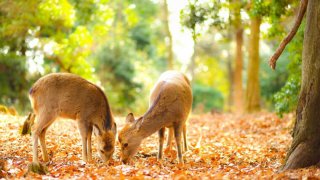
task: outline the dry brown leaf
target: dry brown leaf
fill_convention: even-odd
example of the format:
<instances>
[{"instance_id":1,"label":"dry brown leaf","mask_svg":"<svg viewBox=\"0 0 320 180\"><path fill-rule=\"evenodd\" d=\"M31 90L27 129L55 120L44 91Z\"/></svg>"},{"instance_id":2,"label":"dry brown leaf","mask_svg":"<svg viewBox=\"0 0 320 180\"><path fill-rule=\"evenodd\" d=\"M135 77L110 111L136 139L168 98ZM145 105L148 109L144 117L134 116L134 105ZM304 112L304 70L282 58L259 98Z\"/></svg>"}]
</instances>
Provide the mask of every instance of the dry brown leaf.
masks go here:
<instances>
[{"instance_id":1,"label":"dry brown leaf","mask_svg":"<svg viewBox=\"0 0 320 180\"><path fill-rule=\"evenodd\" d=\"M287 149L291 142L288 125L293 116L289 116L282 119L271 113L261 113L252 115L235 116L231 114L201 115L193 115L189 121L188 131L189 151L184 152L185 165L178 164L176 151L174 147L170 150L165 148L162 161L157 160L158 135L156 133L145 140L142 144L138 153L128 165L123 165L120 161L120 150L117 144L113 158L108 165L100 162L97 152L95 136L93 139L93 163L84 163L81 159L81 139L75 122L66 120L56 121L49 130L46 137L47 147L51 161L48 165L49 174L42 176L33 173L29 173L26 178L31 179L51 178L64 179L178 179L258 179L311 179L320 176L320 169L312 168L277 173L284 160ZM0 178L23 178L29 164L32 160L32 148L30 136L21 137L18 131L24 117L0 115L0 144ZM117 121L120 130L124 122ZM41 152L39 146L39 155L41 160Z\"/></svg>"}]
</instances>

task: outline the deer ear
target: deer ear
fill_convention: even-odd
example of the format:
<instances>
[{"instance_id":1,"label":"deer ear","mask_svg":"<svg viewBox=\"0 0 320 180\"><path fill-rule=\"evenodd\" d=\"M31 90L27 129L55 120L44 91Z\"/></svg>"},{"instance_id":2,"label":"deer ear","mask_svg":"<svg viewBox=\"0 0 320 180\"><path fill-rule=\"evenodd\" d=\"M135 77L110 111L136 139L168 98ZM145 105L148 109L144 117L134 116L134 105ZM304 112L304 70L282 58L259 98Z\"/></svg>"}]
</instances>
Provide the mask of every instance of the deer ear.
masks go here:
<instances>
[{"instance_id":1,"label":"deer ear","mask_svg":"<svg viewBox=\"0 0 320 180\"><path fill-rule=\"evenodd\" d=\"M97 125L93 125L94 128L93 129L94 134L97 136L101 136L102 134L102 133L98 126Z\"/></svg>"},{"instance_id":2,"label":"deer ear","mask_svg":"<svg viewBox=\"0 0 320 180\"><path fill-rule=\"evenodd\" d=\"M112 129L113 132L116 137L117 131L117 126L115 122L114 123Z\"/></svg>"},{"instance_id":3,"label":"deer ear","mask_svg":"<svg viewBox=\"0 0 320 180\"><path fill-rule=\"evenodd\" d=\"M135 119L134 120L134 116L133 113L129 113L126 118L126 122L129 123L133 123Z\"/></svg>"}]
</instances>

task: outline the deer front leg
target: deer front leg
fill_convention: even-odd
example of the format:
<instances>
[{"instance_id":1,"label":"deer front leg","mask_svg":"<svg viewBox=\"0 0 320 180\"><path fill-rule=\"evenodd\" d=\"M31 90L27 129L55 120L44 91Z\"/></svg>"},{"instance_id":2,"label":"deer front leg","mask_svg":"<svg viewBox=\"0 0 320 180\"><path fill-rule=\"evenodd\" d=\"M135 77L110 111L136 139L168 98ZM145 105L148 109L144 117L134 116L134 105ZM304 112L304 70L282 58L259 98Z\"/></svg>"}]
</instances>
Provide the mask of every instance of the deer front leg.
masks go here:
<instances>
[{"instance_id":1,"label":"deer front leg","mask_svg":"<svg viewBox=\"0 0 320 180\"><path fill-rule=\"evenodd\" d=\"M164 138L165 128L166 127L162 128L158 131L159 137L159 146L158 159L161 160L162 158L163 148Z\"/></svg>"}]
</instances>

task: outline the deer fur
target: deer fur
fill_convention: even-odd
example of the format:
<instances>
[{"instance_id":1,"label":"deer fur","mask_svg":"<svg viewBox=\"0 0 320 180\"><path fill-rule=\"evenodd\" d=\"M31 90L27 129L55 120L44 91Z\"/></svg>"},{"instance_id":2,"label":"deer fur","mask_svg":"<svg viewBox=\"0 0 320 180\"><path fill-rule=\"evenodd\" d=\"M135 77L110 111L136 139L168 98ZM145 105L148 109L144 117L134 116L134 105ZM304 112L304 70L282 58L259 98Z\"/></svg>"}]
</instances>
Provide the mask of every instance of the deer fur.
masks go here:
<instances>
[{"instance_id":1,"label":"deer fur","mask_svg":"<svg viewBox=\"0 0 320 180\"><path fill-rule=\"evenodd\" d=\"M192 104L192 92L189 80L182 73L175 71L167 71L161 75L158 81L151 91L148 111L141 117L135 120L133 114L129 113L126 119L126 124L120 132L118 138L121 145L121 156L122 162L127 163L131 157L135 155L143 139L158 131L159 137L159 146L158 159L162 159L162 154L164 138L165 128L170 128L174 130L174 135L178 152L179 162L183 164L181 142L181 133L185 127L186 121L190 112Z\"/></svg>"},{"instance_id":2,"label":"deer fur","mask_svg":"<svg viewBox=\"0 0 320 180\"><path fill-rule=\"evenodd\" d=\"M116 125L106 97L102 90L97 86L86 80L76 75L68 73L52 73L41 78L31 87L29 94L29 98L36 118L36 122L32 128L33 150L33 163L39 163L37 150L39 138L44 161L50 161L46 150L45 137L46 132L50 125L59 117L64 118L72 119L76 120L82 140L82 159L87 162L92 160L91 136L94 126L98 141L98 152L103 161L108 161L111 157L114 151L114 146L116 134Z\"/></svg>"}]
</instances>

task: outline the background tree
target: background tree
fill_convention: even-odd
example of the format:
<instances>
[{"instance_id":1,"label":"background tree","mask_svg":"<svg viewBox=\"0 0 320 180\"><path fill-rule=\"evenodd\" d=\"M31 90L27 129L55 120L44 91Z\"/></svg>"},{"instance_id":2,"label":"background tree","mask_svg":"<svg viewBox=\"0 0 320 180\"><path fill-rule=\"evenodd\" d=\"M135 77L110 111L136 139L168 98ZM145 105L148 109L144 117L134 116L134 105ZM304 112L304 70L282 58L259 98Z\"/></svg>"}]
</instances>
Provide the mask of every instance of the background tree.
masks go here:
<instances>
[{"instance_id":1,"label":"background tree","mask_svg":"<svg viewBox=\"0 0 320 180\"><path fill-rule=\"evenodd\" d=\"M292 135L293 135L293 140L290 148L288 152L285 164L283 170L301 168L319 164L320 158L320 149L319 151L320 138L317 137L320 130L319 123L320 119L319 112L317 108L320 101L320 97L318 90L320 87L320 80L319 82L320 71L317 65L320 61L318 48L320 48L319 41L320 37L320 33L316 26L320 15L319 11L320 7L320 2L313 0L301 0L301 6L298 17L294 26L286 38L282 42L274 55L270 60L270 64L272 68L275 68L275 62L283 50L286 44L290 42L299 27L305 11L307 12L306 21L306 26L303 45L302 68L302 78L301 91L299 97L298 106L296 112L296 120Z\"/></svg>"},{"instance_id":2,"label":"background tree","mask_svg":"<svg viewBox=\"0 0 320 180\"><path fill-rule=\"evenodd\" d=\"M170 30L169 21L169 17L170 13L169 12L167 0L163 0L163 17L165 29L166 38L167 52L167 69L174 69L174 59L173 46L173 42L172 35Z\"/></svg>"},{"instance_id":3,"label":"background tree","mask_svg":"<svg viewBox=\"0 0 320 180\"><path fill-rule=\"evenodd\" d=\"M1 30L0 37L0 63L3 69L12 69L3 71L2 81L3 89L0 99L2 104L20 106L22 110L27 111L29 103L27 97L27 91L34 80L43 75L52 72L69 72L77 74L88 79L102 87L107 94L116 112L124 112L123 108L133 111L142 112L147 108L148 94L153 83L160 73L168 69L168 51L166 24L163 18L165 9L162 1L141 0L132 2L128 0L114 1L105 0L101 1L90 0L86 1L63 0L55 1L21 1L4 1L0 3ZM280 30L288 26L288 20L292 16L286 12L295 10L295 4L292 0L278 1L257 1L258 6L248 6L252 1L195 1L187 1L188 5L181 11L181 22L184 26L185 32L189 32L195 41L193 61L187 65L189 59L180 55L185 52L179 52L179 48L175 48L174 68L179 70L192 69L195 102L193 106L197 112L216 110L228 110L232 98L234 83L239 87L247 82L246 77L238 81L243 73L248 73L245 64L241 71L235 60L241 51L239 47L240 38L236 38L239 21L243 30L243 50L247 51L247 42L249 16L257 9L252 7L262 7L263 12L268 12L262 19L261 43L265 49L274 49ZM262 97L260 101L263 108L274 109L275 101L272 97L297 70L290 65L292 71L286 72L287 61L282 61L283 67L280 72L282 76L271 74L265 63L261 60L259 74ZM277 101L279 109L285 109L286 105L285 98L281 101ZM296 58L297 51L293 48L286 58ZM14 70L20 79L15 78L14 82L8 82ZM270 51L262 51L261 58L269 55ZM177 39L173 38L174 44L179 46ZM183 43L192 45L186 38ZM267 34L277 34L275 38ZM171 35L175 36L177 32L173 31ZM282 97L286 97L287 93L282 93ZM245 52L242 57L248 58ZM237 110L243 106L237 105ZM174 12L175 8L170 9Z\"/></svg>"},{"instance_id":4,"label":"background tree","mask_svg":"<svg viewBox=\"0 0 320 180\"><path fill-rule=\"evenodd\" d=\"M242 109L244 101L243 94L243 85L242 87L243 82L242 77L243 63L243 33L244 29L242 24L241 13L240 15L242 5L240 0L236 0L232 1L232 6L229 7L232 8L234 17L233 23L235 34L236 43L235 62L233 81L233 85L234 89L232 99L233 97L233 108L232 108L234 112L240 113L244 110Z\"/></svg>"},{"instance_id":5,"label":"background tree","mask_svg":"<svg viewBox=\"0 0 320 180\"><path fill-rule=\"evenodd\" d=\"M259 111L261 107L261 94L259 77L260 67L260 52L259 48L260 42L260 26L262 22L268 19L271 19L271 22L274 23L278 21L282 16L286 16L290 10L288 5L293 3L289 0L283 1L267 1L253 0L248 2L247 10L249 14L250 18L250 29L249 52L249 56L247 81L246 98L246 102L245 107L247 112L252 112ZM278 31L281 28L277 28Z\"/></svg>"},{"instance_id":6,"label":"background tree","mask_svg":"<svg viewBox=\"0 0 320 180\"><path fill-rule=\"evenodd\" d=\"M260 37L260 27L262 20L262 12L260 12L264 9L262 8L255 7L260 5L263 3L260 1L254 1L256 0L252 1L250 5L254 11L250 14L250 31L249 50L248 73L247 77L248 77L246 93L246 102L245 107L247 112L252 112L261 110L260 109L260 94L259 73L259 67L260 63L259 58L260 53L259 49Z\"/></svg>"},{"instance_id":7,"label":"background tree","mask_svg":"<svg viewBox=\"0 0 320 180\"><path fill-rule=\"evenodd\" d=\"M233 63L226 63L229 70L229 77L232 73L232 78L229 78L230 88L229 94L235 107L234 110L241 112L241 107L244 107L244 99L242 90L243 56L242 52L243 40L243 33L247 23L249 22L251 29L249 48L249 55L247 83L246 102L247 111L254 111L254 109L258 110L260 107L260 84L259 80L260 64L259 58L260 54L259 51L260 35L260 25L263 21L273 23L284 16L290 16L286 13L291 10L288 7L289 1L282 2L268 1L232 1L222 2L218 1L212 2L204 2L200 3L195 0L192 4L189 0L189 5L182 12L182 23L193 32L197 28L198 33L199 35L203 26L209 25L214 28L219 30L218 33L222 34L225 39L230 39L230 32L234 34L235 44L236 44ZM242 20L241 15L242 14L247 13L250 15L251 19ZM227 12L229 13L229 18L225 18L226 15L220 15ZM278 10L283 12L282 14L276 13ZM277 28L278 29L271 32L279 31L282 28ZM285 80L280 81L280 86L281 86Z\"/></svg>"}]
</instances>

